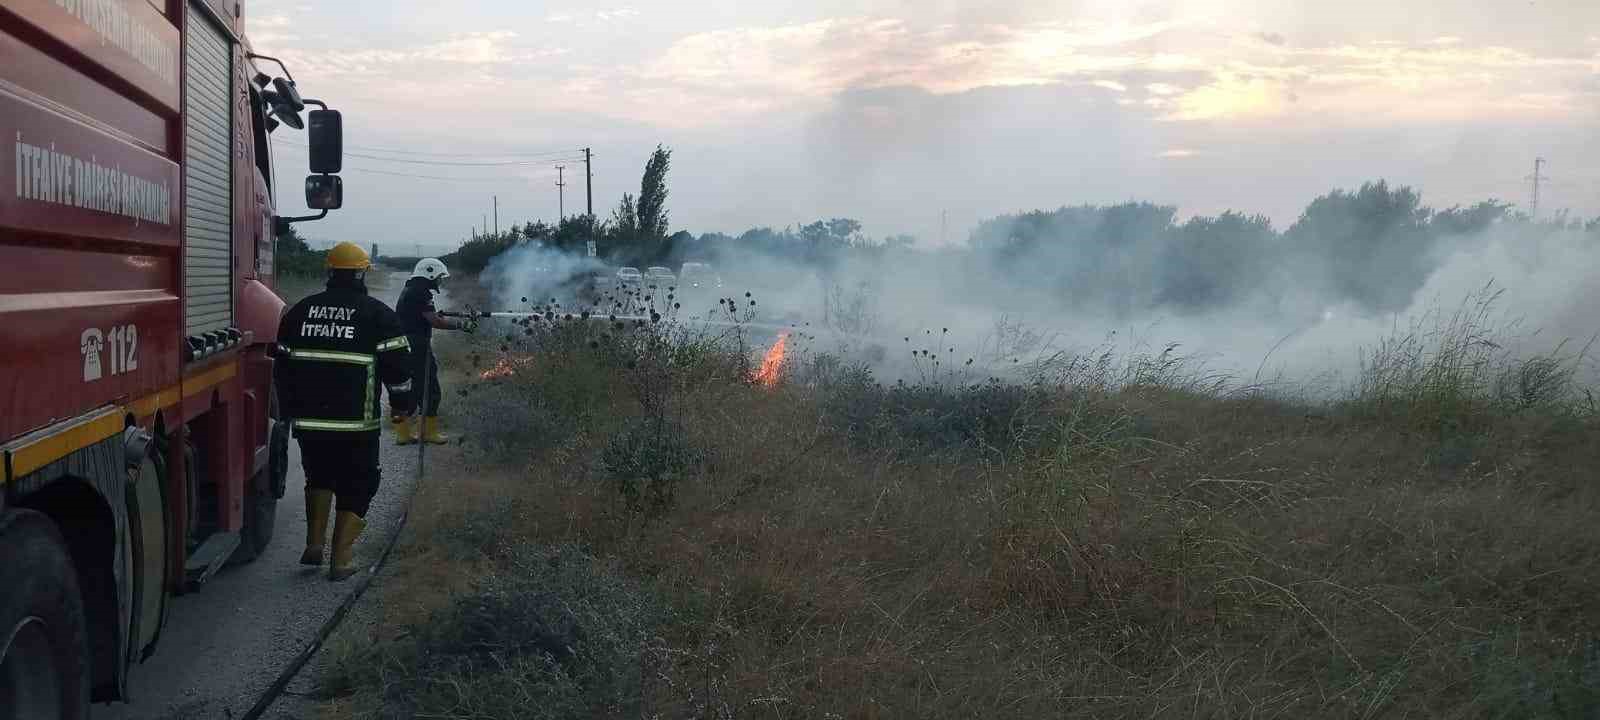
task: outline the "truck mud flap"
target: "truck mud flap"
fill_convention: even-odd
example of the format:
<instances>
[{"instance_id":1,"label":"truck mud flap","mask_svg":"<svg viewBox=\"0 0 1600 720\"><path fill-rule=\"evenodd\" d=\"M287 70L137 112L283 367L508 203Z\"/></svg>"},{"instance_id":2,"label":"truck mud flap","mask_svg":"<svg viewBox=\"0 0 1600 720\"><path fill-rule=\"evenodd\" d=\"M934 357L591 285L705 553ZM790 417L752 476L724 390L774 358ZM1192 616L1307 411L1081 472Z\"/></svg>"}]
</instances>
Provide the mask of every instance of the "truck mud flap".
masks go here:
<instances>
[{"instance_id":1,"label":"truck mud flap","mask_svg":"<svg viewBox=\"0 0 1600 720\"><path fill-rule=\"evenodd\" d=\"M241 543L241 536L236 532L219 532L212 533L189 557L185 567L187 593L197 591L223 567Z\"/></svg>"},{"instance_id":2,"label":"truck mud flap","mask_svg":"<svg viewBox=\"0 0 1600 720\"><path fill-rule=\"evenodd\" d=\"M269 435L267 468L269 488L274 499L282 499L286 492L286 484L288 472L288 447L290 436L290 424L283 421L271 420L272 428Z\"/></svg>"}]
</instances>

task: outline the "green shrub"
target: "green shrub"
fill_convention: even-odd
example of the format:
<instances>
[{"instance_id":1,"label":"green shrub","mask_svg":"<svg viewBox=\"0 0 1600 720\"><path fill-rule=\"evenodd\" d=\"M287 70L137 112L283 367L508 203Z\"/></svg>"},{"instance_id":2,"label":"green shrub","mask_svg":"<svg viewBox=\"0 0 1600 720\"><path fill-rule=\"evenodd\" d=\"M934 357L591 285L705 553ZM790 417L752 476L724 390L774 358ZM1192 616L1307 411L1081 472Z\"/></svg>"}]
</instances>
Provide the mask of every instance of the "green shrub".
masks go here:
<instances>
[{"instance_id":1,"label":"green shrub","mask_svg":"<svg viewBox=\"0 0 1600 720\"><path fill-rule=\"evenodd\" d=\"M1565 341L1546 353L1520 353L1514 346L1535 335L1518 333L1518 322L1498 317L1494 308L1503 292L1490 284L1471 294L1449 315L1434 309L1412 320L1408 328L1391 333L1365 352L1360 374L1338 406L1357 418L1395 420L1423 430L1444 433L1485 430L1511 414L1559 416L1593 414L1592 400L1576 380L1577 371L1587 359L1593 342L1574 352Z\"/></svg>"},{"instance_id":2,"label":"green shrub","mask_svg":"<svg viewBox=\"0 0 1600 720\"><path fill-rule=\"evenodd\" d=\"M482 272L493 258L517 245L520 241L519 236L509 233L501 233L497 235L491 234L481 235L465 242L455 251L439 258L457 274L477 274Z\"/></svg>"},{"instance_id":3,"label":"green shrub","mask_svg":"<svg viewBox=\"0 0 1600 720\"><path fill-rule=\"evenodd\" d=\"M600 456L601 464L613 479L620 494L631 510L656 513L671 507L678 484L705 462L706 454L691 443L682 424L659 416L648 416L633 419L607 443Z\"/></svg>"},{"instance_id":4,"label":"green shrub","mask_svg":"<svg viewBox=\"0 0 1600 720\"><path fill-rule=\"evenodd\" d=\"M366 689L370 694L354 696L355 703L371 716L390 718L465 717L495 720L636 715L640 697L640 659L667 612L662 600L622 577L613 563L599 560L572 543L554 548L526 544L506 553L506 570L487 577L426 620L411 627L399 638L339 658L325 676L323 691L337 693Z\"/></svg>"}]
</instances>

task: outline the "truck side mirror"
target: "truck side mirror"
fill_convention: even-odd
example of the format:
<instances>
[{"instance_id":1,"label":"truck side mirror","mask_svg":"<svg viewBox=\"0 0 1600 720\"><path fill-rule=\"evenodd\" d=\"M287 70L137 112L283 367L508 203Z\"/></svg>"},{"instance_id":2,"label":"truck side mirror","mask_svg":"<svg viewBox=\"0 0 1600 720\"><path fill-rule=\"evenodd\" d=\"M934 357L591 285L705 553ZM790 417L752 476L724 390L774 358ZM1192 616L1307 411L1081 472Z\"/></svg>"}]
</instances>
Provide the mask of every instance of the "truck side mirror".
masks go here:
<instances>
[{"instance_id":1,"label":"truck side mirror","mask_svg":"<svg viewBox=\"0 0 1600 720\"><path fill-rule=\"evenodd\" d=\"M306 206L314 210L333 210L342 208L342 178L336 175L308 175L305 184Z\"/></svg>"},{"instance_id":2,"label":"truck side mirror","mask_svg":"<svg viewBox=\"0 0 1600 720\"><path fill-rule=\"evenodd\" d=\"M298 111L293 110L291 106L277 92L270 90L262 90L261 95L263 100L271 109L271 113L284 124L296 130L304 129L304 122L300 117Z\"/></svg>"},{"instance_id":3,"label":"truck side mirror","mask_svg":"<svg viewBox=\"0 0 1600 720\"><path fill-rule=\"evenodd\" d=\"M294 83L278 77L271 83L282 101L292 113L298 113L304 110L305 104Z\"/></svg>"},{"instance_id":4,"label":"truck side mirror","mask_svg":"<svg viewBox=\"0 0 1600 720\"><path fill-rule=\"evenodd\" d=\"M308 136L310 167L311 173L339 173L342 169L342 116L337 110L321 109L311 111L308 115Z\"/></svg>"}]
</instances>

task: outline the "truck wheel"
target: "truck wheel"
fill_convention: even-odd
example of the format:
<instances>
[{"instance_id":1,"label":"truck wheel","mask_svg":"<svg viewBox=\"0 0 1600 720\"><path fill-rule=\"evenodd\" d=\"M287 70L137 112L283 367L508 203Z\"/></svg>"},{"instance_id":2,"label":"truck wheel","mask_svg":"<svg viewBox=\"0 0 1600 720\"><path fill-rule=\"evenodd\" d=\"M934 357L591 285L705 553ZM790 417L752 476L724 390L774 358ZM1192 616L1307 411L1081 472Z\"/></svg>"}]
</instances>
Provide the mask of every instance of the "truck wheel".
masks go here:
<instances>
[{"instance_id":1,"label":"truck wheel","mask_svg":"<svg viewBox=\"0 0 1600 720\"><path fill-rule=\"evenodd\" d=\"M270 489L261 486L267 479L259 476L249 481L243 509L243 526L241 530L240 546L235 552L232 559L233 564L246 564L252 562L265 552L270 544L274 530L276 514L277 500Z\"/></svg>"},{"instance_id":2,"label":"truck wheel","mask_svg":"<svg viewBox=\"0 0 1600 720\"><path fill-rule=\"evenodd\" d=\"M271 428L269 436L268 486L272 489L273 497L280 499L285 495L288 466L288 448L290 437L290 426L281 416L278 394L275 384L269 395L269 416L271 420Z\"/></svg>"},{"instance_id":3,"label":"truck wheel","mask_svg":"<svg viewBox=\"0 0 1600 720\"><path fill-rule=\"evenodd\" d=\"M85 720L89 715L90 666L83 600L67 547L53 523L41 513L24 510L0 514L0 568L5 568L8 581L0 586L0 718L60 718L64 720Z\"/></svg>"}]
</instances>

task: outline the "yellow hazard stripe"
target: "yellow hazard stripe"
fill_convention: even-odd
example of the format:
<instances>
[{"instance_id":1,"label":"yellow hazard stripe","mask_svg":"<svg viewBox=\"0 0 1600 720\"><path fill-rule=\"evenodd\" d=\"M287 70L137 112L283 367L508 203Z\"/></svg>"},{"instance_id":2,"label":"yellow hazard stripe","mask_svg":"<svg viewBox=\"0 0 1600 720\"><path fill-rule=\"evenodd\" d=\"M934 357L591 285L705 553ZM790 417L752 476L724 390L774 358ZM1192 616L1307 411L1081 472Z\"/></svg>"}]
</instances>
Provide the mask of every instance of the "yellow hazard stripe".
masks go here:
<instances>
[{"instance_id":1,"label":"yellow hazard stripe","mask_svg":"<svg viewBox=\"0 0 1600 720\"><path fill-rule=\"evenodd\" d=\"M184 378L182 385L183 397L188 398L209 390L214 387L234 377L238 370L238 362L232 362L193 376Z\"/></svg>"},{"instance_id":2,"label":"yellow hazard stripe","mask_svg":"<svg viewBox=\"0 0 1600 720\"><path fill-rule=\"evenodd\" d=\"M121 412L110 410L89 420L68 427L10 452L10 473L12 477L21 477L33 472L77 450L103 441L120 433L125 426L124 416Z\"/></svg>"},{"instance_id":3,"label":"yellow hazard stripe","mask_svg":"<svg viewBox=\"0 0 1600 720\"><path fill-rule=\"evenodd\" d=\"M9 476L13 478L24 476L76 451L100 442L121 432L126 424L125 417L130 414L137 418L153 416L159 409L176 405L182 397L191 397L207 391L237 375L238 363L232 362L183 379L182 383L142 397L119 408L109 409L82 422L68 425L57 431L9 450ZM9 478L0 475L0 485Z\"/></svg>"}]
</instances>

